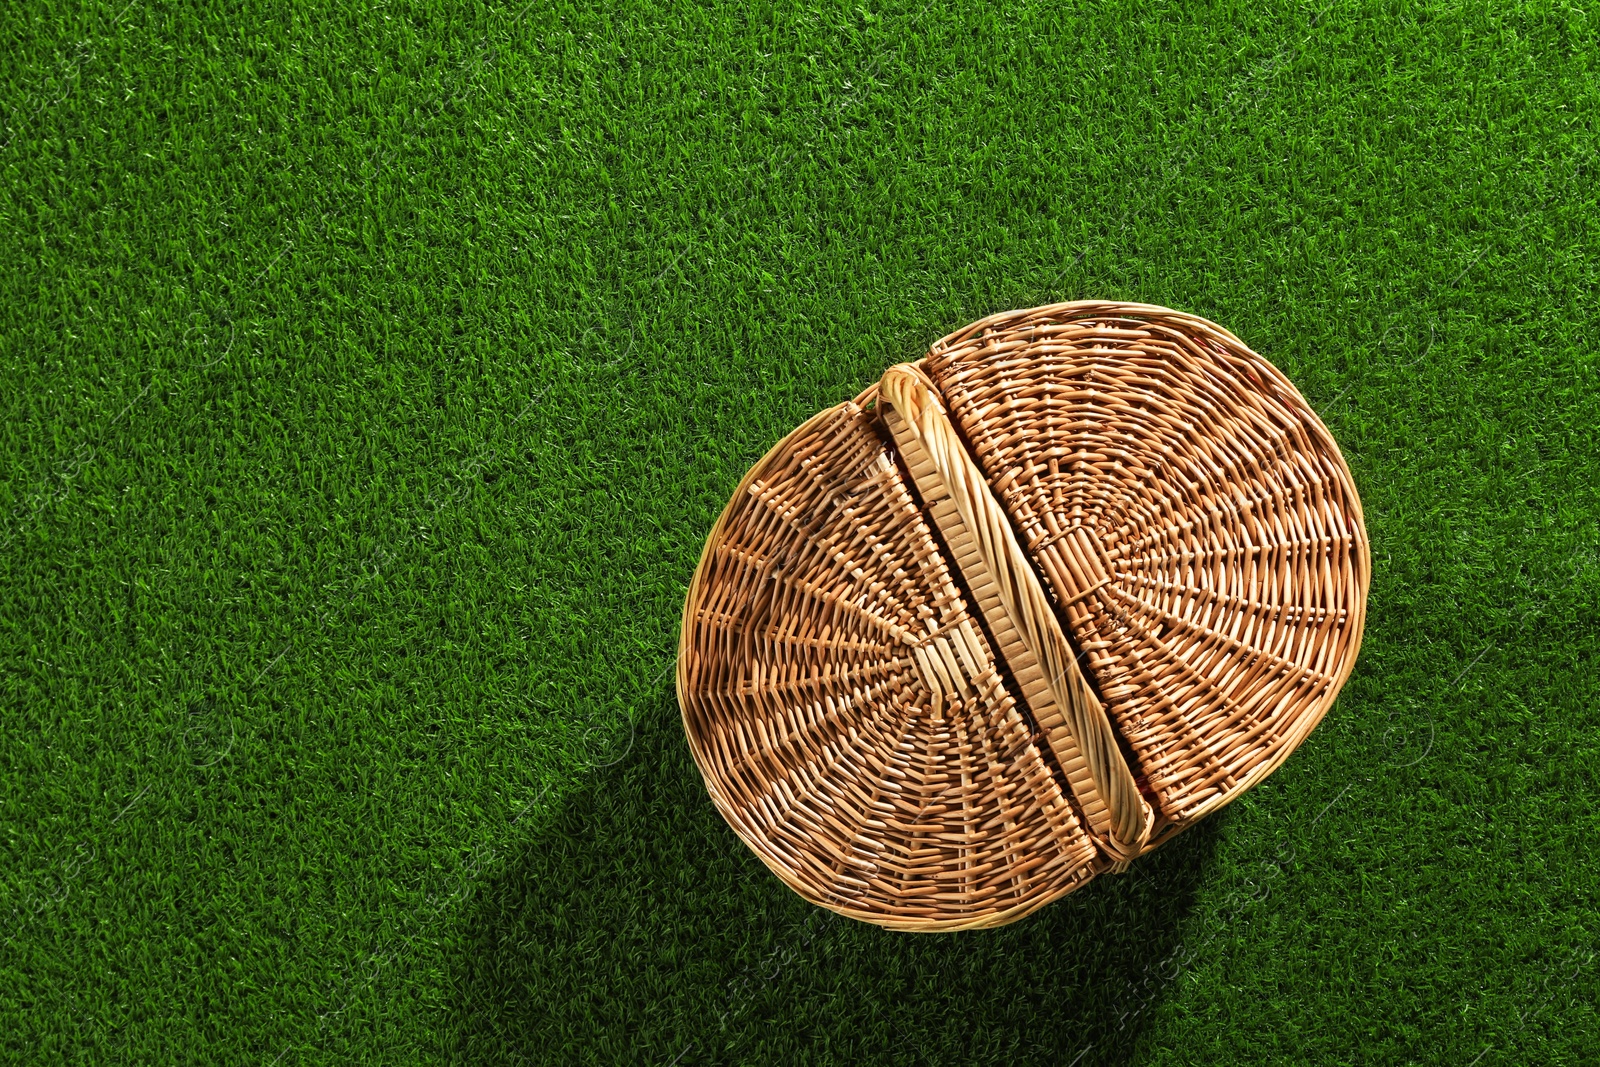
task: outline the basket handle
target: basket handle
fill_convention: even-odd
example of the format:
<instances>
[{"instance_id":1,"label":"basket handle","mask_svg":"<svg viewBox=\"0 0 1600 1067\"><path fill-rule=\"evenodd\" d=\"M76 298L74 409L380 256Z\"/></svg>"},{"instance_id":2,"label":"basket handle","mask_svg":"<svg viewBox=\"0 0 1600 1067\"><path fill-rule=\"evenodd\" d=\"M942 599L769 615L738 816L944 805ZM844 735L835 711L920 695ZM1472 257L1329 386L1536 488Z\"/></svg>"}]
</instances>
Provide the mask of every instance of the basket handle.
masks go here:
<instances>
[{"instance_id":1,"label":"basket handle","mask_svg":"<svg viewBox=\"0 0 1600 1067\"><path fill-rule=\"evenodd\" d=\"M889 367L879 385L879 399L900 416L890 424L901 444L919 445L932 465L910 464L914 481L925 500L948 495L954 503L967 536L993 581L1001 609L1009 618L1017 636L1043 672L1050 695L1060 709L1083 757L1094 788L1109 814L1104 846L1120 866L1140 854L1149 840L1155 819L1123 756L1105 710L1084 677L1041 582L1019 542L1009 520L982 473L960 439L931 380L914 363ZM1080 802L1087 810L1094 799L1079 795ZM949 542L951 531L941 530Z\"/></svg>"}]
</instances>

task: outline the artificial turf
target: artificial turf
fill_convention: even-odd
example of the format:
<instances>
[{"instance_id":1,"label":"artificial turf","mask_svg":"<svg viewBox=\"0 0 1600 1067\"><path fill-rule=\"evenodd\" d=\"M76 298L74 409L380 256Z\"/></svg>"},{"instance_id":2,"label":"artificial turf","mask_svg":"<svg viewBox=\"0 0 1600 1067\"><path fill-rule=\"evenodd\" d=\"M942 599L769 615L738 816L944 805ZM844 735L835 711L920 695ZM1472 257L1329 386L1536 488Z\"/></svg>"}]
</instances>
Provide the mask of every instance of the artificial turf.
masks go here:
<instances>
[{"instance_id":1,"label":"artificial turf","mask_svg":"<svg viewBox=\"0 0 1600 1067\"><path fill-rule=\"evenodd\" d=\"M0 1050L17 1063L1451 1063L1599 1063L1600 531L1597 13L1564 4L676 4L63 4L29 0L0 10L0 569ZM895 935L809 908L766 871L714 813L687 753L670 678L681 601L704 535L743 471L788 429L983 313L1087 296L1161 303L1221 321L1289 374L1340 440L1363 498L1375 563L1364 652L1327 720L1265 786L1138 865L997 932Z\"/></svg>"}]
</instances>

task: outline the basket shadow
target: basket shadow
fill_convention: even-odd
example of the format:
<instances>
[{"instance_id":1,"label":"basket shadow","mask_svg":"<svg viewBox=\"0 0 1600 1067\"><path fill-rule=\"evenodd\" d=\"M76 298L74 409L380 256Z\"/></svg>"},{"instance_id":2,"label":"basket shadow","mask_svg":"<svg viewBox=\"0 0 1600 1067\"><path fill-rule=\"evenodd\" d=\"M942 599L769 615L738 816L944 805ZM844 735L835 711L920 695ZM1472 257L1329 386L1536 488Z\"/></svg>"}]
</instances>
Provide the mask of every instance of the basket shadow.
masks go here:
<instances>
[{"instance_id":1,"label":"basket shadow","mask_svg":"<svg viewBox=\"0 0 1600 1067\"><path fill-rule=\"evenodd\" d=\"M1141 860L1126 876L1106 875L1027 918L997 930L941 935L895 933L835 916L795 896L738 841L707 799L670 695L641 710L635 748L623 763L600 773L547 818L468 905L462 950L454 966L454 1058L472 1064L565 1063L952 1063L1000 1060L1057 1064L1124 1063L1135 1053L1140 1030L1173 981L1181 926L1215 849L1216 817Z\"/></svg>"}]
</instances>

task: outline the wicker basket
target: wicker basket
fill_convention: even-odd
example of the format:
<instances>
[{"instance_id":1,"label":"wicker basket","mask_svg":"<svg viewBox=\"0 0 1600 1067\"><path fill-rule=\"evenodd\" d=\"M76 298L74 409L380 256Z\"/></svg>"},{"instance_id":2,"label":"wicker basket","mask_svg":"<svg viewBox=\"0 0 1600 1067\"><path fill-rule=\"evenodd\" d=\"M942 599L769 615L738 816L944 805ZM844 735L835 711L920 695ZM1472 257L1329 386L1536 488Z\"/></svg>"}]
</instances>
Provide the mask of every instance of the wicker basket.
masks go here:
<instances>
[{"instance_id":1,"label":"wicker basket","mask_svg":"<svg viewBox=\"0 0 1600 1067\"><path fill-rule=\"evenodd\" d=\"M808 900L854 918L901 930L942 931L1006 924L1152 849L1266 778L1316 726L1351 671L1360 644L1370 572L1369 550L1353 480L1333 438L1287 378L1224 329L1197 317L1149 305L1081 301L991 316L938 341L920 363L895 366L861 396L815 415L777 444L745 477L710 534L684 606L676 682L688 740L713 801L733 829L780 878Z\"/></svg>"}]
</instances>

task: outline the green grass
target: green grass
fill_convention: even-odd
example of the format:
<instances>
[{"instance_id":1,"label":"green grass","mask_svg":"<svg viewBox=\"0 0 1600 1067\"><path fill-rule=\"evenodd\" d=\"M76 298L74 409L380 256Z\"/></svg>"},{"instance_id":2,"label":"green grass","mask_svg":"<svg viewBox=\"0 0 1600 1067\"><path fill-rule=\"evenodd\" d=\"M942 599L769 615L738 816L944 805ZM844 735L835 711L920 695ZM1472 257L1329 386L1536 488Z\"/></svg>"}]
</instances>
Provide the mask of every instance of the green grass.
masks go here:
<instances>
[{"instance_id":1,"label":"green grass","mask_svg":"<svg viewBox=\"0 0 1600 1067\"><path fill-rule=\"evenodd\" d=\"M19 1063L1592 1064L1600 1047L1600 447L1599 26L1593 7L1524 5L834 4L510 6L111 3L77 8L33 0L0 13L0 865L0 1050ZM973 317L1084 296L1159 302L1221 321L1291 375L1342 443L1364 500L1375 565L1364 654L1328 720L1269 783L1155 856L999 932L920 938L832 920L783 889L715 815L688 756L670 683L679 608L703 536L741 474L780 434Z\"/></svg>"}]
</instances>

